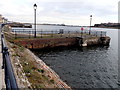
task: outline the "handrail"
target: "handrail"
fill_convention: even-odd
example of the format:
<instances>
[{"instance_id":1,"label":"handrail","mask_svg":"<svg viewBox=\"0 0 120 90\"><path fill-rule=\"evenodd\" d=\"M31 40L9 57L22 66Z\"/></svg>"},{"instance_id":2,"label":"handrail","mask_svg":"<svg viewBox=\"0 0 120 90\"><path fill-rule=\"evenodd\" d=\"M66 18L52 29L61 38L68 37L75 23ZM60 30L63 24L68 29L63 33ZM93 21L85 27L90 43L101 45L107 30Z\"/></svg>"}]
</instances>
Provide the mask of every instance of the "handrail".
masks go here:
<instances>
[{"instance_id":1,"label":"handrail","mask_svg":"<svg viewBox=\"0 0 120 90\"><path fill-rule=\"evenodd\" d=\"M8 50L8 48L5 41L4 34L1 34L1 40L2 46L3 60L3 69L5 69L5 80L6 88L12 90L13 89L18 90L18 86L16 80L13 70L10 58Z\"/></svg>"}]
</instances>

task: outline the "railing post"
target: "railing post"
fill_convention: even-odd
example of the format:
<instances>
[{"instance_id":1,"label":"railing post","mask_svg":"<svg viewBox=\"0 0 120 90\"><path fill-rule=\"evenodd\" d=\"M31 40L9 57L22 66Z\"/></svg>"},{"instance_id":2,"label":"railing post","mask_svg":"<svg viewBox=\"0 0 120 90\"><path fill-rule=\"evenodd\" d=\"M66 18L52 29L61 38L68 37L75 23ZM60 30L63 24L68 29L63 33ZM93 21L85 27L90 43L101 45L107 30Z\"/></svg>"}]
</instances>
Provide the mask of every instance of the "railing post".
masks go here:
<instances>
[{"instance_id":1,"label":"railing post","mask_svg":"<svg viewBox=\"0 0 120 90\"><path fill-rule=\"evenodd\" d=\"M30 37L30 30L29 32L29 39Z\"/></svg>"},{"instance_id":2,"label":"railing post","mask_svg":"<svg viewBox=\"0 0 120 90\"><path fill-rule=\"evenodd\" d=\"M15 30L15 40L17 38L17 34Z\"/></svg>"},{"instance_id":3,"label":"railing post","mask_svg":"<svg viewBox=\"0 0 120 90\"><path fill-rule=\"evenodd\" d=\"M61 36L62 38L62 34L61 32Z\"/></svg>"},{"instance_id":4,"label":"railing post","mask_svg":"<svg viewBox=\"0 0 120 90\"><path fill-rule=\"evenodd\" d=\"M97 30L96 32L96 38L97 36Z\"/></svg>"},{"instance_id":5,"label":"railing post","mask_svg":"<svg viewBox=\"0 0 120 90\"><path fill-rule=\"evenodd\" d=\"M102 36L102 30L101 32L101 38Z\"/></svg>"},{"instance_id":6,"label":"railing post","mask_svg":"<svg viewBox=\"0 0 120 90\"><path fill-rule=\"evenodd\" d=\"M67 37L70 37L70 32L69 30L68 33L69 36Z\"/></svg>"},{"instance_id":7,"label":"railing post","mask_svg":"<svg viewBox=\"0 0 120 90\"><path fill-rule=\"evenodd\" d=\"M53 31L51 31L51 37L53 37Z\"/></svg>"},{"instance_id":8,"label":"railing post","mask_svg":"<svg viewBox=\"0 0 120 90\"><path fill-rule=\"evenodd\" d=\"M41 39L42 37L42 28L41 30Z\"/></svg>"}]
</instances>

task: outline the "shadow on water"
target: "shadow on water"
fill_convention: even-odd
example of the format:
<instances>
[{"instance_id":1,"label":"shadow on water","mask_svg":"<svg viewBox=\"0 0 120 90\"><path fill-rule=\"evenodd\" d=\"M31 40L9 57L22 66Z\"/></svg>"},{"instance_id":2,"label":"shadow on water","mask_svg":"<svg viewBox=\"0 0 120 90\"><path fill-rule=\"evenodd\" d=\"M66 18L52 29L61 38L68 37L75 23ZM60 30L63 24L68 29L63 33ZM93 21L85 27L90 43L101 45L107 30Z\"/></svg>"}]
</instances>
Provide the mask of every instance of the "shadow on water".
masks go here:
<instances>
[{"instance_id":1,"label":"shadow on water","mask_svg":"<svg viewBox=\"0 0 120 90\"><path fill-rule=\"evenodd\" d=\"M58 47L50 48L36 49L31 49L31 51L37 55L40 54L44 54L52 52L58 52L71 51L77 51L82 52L90 50L99 50L97 49L102 50L108 50L109 48L109 46L96 46L92 47L94 46L85 47L73 46L70 46L66 47Z\"/></svg>"}]
</instances>

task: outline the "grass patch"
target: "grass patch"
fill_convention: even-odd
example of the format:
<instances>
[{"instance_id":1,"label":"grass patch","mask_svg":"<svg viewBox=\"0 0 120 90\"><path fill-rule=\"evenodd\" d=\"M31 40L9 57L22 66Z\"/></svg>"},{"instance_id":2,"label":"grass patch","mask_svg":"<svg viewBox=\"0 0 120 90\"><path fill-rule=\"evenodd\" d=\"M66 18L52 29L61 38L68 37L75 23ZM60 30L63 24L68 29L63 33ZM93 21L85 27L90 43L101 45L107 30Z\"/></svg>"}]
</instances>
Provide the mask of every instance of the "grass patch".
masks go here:
<instances>
[{"instance_id":1,"label":"grass patch","mask_svg":"<svg viewBox=\"0 0 120 90\"><path fill-rule=\"evenodd\" d=\"M52 79L49 81L54 84L56 82Z\"/></svg>"},{"instance_id":2,"label":"grass patch","mask_svg":"<svg viewBox=\"0 0 120 90\"><path fill-rule=\"evenodd\" d=\"M42 69L38 69L38 72L44 73L45 71Z\"/></svg>"}]
</instances>

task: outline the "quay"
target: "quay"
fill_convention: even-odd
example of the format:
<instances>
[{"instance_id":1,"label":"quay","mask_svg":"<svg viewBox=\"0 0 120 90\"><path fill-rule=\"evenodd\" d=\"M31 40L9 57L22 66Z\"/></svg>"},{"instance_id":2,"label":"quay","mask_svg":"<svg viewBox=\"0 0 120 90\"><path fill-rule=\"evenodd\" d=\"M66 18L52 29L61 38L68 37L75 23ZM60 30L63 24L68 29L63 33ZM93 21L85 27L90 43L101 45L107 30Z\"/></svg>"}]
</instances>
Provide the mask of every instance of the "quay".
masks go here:
<instances>
[{"instance_id":1,"label":"quay","mask_svg":"<svg viewBox=\"0 0 120 90\"><path fill-rule=\"evenodd\" d=\"M77 47L75 46L80 47L95 46L95 45L98 46L108 46L110 42L110 38L106 36L104 37L97 37L87 38L75 37L71 37L65 38L67 37L63 38L47 38L33 39L29 39L25 40L27 39L20 40L22 39L18 40L17 40L12 41L16 44L21 45L29 49L39 49L48 48L61 47L65 47L70 46Z\"/></svg>"},{"instance_id":2,"label":"quay","mask_svg":"<svg viewBox=\"0 0 120 90\"><path fill-rule=\"evenodd\" d=\"M5 31L6 38L8 38L8 42L9 41L15 44L23 46L29 49L36 49L51 48L65 46L65 47L70 46L78 46L82 47L89 46L108 46L110 42L110 37L108 36L106 36L106 32L102 31L91 31L91 33L90 35L88 31L80 31L82 32L78 31L64 31L61 29L58 31L43 31L37 30L37 38L34 38L34 30L32 29L23 30L21 29L4 29L8 31Z\"/></svg>"}]
</instances>

